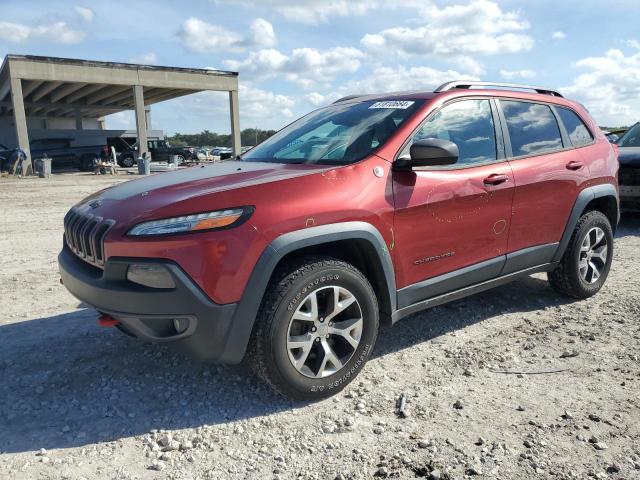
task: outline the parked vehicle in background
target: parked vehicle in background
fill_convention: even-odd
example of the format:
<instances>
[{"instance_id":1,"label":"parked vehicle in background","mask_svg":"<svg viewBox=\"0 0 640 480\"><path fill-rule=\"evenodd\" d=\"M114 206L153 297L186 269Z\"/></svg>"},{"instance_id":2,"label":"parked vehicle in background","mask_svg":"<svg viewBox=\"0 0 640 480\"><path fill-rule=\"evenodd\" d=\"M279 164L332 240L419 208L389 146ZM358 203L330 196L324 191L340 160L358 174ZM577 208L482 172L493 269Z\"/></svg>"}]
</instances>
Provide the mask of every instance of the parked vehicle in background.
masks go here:
<instances>
[{"instance_id":1,"label":"parked vehicle in background","mask_svg":"<svg viewBox=\"0 0 640 480\"><path fill-rule=\"evenodd\" d=\"M207 148L200 148L202 149L198 149L196 153L198 162L199 161L212 161L213 159L213 154L211 149Z\"/></svg>"},{"instance_id":2,"label":"parked vehicle in background","mask_svg":"<svg viewBox=\"0 0 640 480\"><path fill-rule=\"evenodd\" d=\"M227 147L215 147L212 152L214 156L219 157L220 160L225 160L231 158L233 153L232 149Z\"/></svg>"},{"instance_id":3,"label":"parked vehicle in background","mask_svg":"<svg viewBox=\"0 0 640 480\"><path fill-rule=\"evenodd\" d=\"M149 148L153 161L167 161L173 156L177 157L178 164L188 161L197 160L196 148L191 146L178 147L174 147L164 140L152 140L148 142Z\"/></svg>"},{"instance_id":4,"label":"parked vehicle in background","mask_svg":"<svg viewBox=\"0 0 640 480\"><path fill-rule=\"evenodd\" d=\"M79 169L83 171L91 171L93 168L93 161L98 157L103 146L102 145L88 146L72 146L74 140L69 138L46 138L42 139L35 139L30 142L31 162L46 156L52 159L52 169L65 169L70 168ZM7 149L0 152L1 157L9 158L13 149Z\"/></svg>"},{"instance_id":5,"label":"parked vehicle in background","mask_svg":"<svg viewBox=\"0 0 640 480\"><path fill-rule=\"evenodd\" d=\"M190 146L180 147L173 147L164 140L149 140L147 143L149 152L151 156L152 161L168 162L172 157L177 156L178 164L182 164L186 161L193 161L197 160L197 155L196 148ZM118 151L118 161L119 165L126 168L131 167L136 164L139 155L137 142L132 145L125 144L115 147Z\"/></svg>"},{"instance_id":6,"label":"parked vehicle in background","mask_svg":"<svg viewBox=\"0 0 640 480\"><path fill-rule=\"evenodd\" d=\"M316 400L339 392L356 377L372 354L381 321L392 323L422 309L452 301L537 272L546 272L551 286L560 293L581 300L599 292L612 266L614 234L619 217L616 152L582 105L566 99L554 90L505 84L450 82L431 92L351 96L304 116L235 160L123 183L92 195L72 208L64 218L65 239L59 262L62 281L73 295L103 313L103 320L140 339L178 345L204 360L237 364L245 355L259 377L281 394L297 400Z\"/></svg>"},{"instance_id":7,"label":"parked vehicle in background","mask_svg":"<svg viewBox=\"0 0 640 480\"><path fill-rule=\"evenodd\" d=\"M10 171L9 158L11 155L11 150L5 145L0 143L0 172L6 172Z\"/></svg>"},{"instance_id":8,"label":"parked vehicle in background","mask_svg":"<svg viewBox=\"0 0 640 480\"><path fill-rule=\"evenodd\" d=\"M25 152L18 148L11 150L3 150L0 159L0 171L15 175L21 175L24 173L26 156ZM35 173L36 168L35 161L32 168Z\"/></svg>"},{"instance_id":9,"label":"parked vehicle in background","mask_svg":"<svg viewBox=\"0 0 640 480\"><path fill-rule=\"evenodd\" d=\"M603 131L603 132L607 138L611 143L616 143L620 137L619 136L618 134L611 132Z\"/></svg>"},{"instance_id":10,"label":"parked vehicle in background","mask_svg":"<svg viewBox=\"0 0 640 480\"><path fill-rule=\"evenodd\" d=\"M618 178L620 187L620 199L624 207L640 208L640 122L629 128L626 132L616 143L619 149L618 157L620 165L620 169Z\"/></svg>"}]
</instances>

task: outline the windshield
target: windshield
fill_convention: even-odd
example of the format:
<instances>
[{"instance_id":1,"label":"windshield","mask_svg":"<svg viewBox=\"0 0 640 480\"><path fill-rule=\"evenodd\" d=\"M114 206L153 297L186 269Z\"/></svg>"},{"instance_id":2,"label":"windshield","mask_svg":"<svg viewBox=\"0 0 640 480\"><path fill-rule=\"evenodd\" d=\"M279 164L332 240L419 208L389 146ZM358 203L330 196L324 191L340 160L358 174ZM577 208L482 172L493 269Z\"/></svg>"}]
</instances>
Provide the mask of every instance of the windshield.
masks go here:
<instances>
[{"instance_id":1,"label":"windshield","mask_svg":"<svg viewBox=\"0 0 640 480\"><path fill-rule=\"evenodd\" d=\"M629 129L616 143L621 147L640 147L640 123L637 123Z\"/></svg>"},{"instance_id":2,"label":"windshield","mask_svg":"<svg viewBox=\"0 0 640 480\"><path fill-rule=\"evenodd\" d=\"M412 116L425 101L419 100L393 100L391 101L369 101L357 103L332 105L313 112L293 123L242 156L243 161L261 162L345 165L361 160L372 153L386 142L402 123Z\"/></svg>"}]
</instances>

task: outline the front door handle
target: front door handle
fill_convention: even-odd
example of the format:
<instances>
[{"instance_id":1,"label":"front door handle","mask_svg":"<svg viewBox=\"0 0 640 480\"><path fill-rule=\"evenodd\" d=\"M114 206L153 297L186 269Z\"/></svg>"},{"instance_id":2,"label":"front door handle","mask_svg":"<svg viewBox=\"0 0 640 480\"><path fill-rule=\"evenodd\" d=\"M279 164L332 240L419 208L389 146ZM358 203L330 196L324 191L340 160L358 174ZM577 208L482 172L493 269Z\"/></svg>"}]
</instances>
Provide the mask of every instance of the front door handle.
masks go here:
<instances>
[{"instance_id":1,"label":"front door handle","mask_svg":"<svg viewBox=\"0 0 640 480\"><path fill-rule=\"evenodd\" d=\"M497 185L508 181L508 176L504 174L492 174L487 177L483 180L484 184L489 185Z\"/></svg>"},{"instance_id":2,"label":"front door handle","mask_svg":"<svg viewBox=\"0 0 640 480\"><path fill-rule=\"evenodd\" d=\"M566 168L569 170L577 170L581 169L584 165L583 162L577 161L571 161L566 164Z\"/></svg>"}]
</instances>

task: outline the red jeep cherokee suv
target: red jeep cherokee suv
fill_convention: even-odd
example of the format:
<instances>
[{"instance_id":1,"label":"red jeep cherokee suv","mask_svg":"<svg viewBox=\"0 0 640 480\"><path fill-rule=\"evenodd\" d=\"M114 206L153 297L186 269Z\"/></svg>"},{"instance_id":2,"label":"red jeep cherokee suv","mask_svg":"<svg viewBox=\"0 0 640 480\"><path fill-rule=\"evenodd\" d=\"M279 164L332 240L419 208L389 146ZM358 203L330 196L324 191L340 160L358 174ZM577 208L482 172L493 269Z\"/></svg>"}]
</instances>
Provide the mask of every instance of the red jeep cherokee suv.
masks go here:
<instances>
[{"instance_id":1,"label":"red jeep cherokee suv","mask_svg":"<svg viewBox=\"0 0 640 480\"><path fill-rule=\"evenodd\" d=\"M100 191L73 207L65 217L64 247L58 258L63 283L73 295L109 317L124 332L151 342L173 342L204 360L235 363L247 356L256 373L280 393L294 399L319 399L339 391L357 375L372 353L381 319L392 323L415 312L497 286L534 272L546 272L553 289L576 298L588 298L601 288L611 267L614 230L618 221L617 160L614 149L584 108L549 89L477 82L450 82L431 92L351 96L304 116L234 161L143 178Z\"/></svg>"}]
</instances>

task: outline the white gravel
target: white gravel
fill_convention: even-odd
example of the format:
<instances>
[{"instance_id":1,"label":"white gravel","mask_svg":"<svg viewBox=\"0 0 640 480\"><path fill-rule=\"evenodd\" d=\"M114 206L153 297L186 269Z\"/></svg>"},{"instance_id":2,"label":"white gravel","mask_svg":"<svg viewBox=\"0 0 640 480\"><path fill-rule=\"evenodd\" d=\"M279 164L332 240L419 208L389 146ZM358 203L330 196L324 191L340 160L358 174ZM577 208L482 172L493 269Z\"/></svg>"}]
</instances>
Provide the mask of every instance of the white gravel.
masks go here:
<instances>
[{"instance_id":1,"label":"white gravel","mask_svg":"<svg viewBox=\"0 0 640 480\"><path fill-rule=\"evenodd\" d=\"M614 264L605 289L587 301L574 302L555 294L540 275L407 318L391 329L383 329L372 359L353 385L334 398L312 405L293 404L277 397L248 374L246 367L204 366L163 346L148 345L97 325L95 311L80 304L58 283L56 256L62 241L62 217L71 205L93 191L129 178L76 174L29 180L0 179L0 460L0 479L213 479L278 478L282 479L447 478L557 479L610 478L640 478L640 214L625 214L617 234ZM536 375L495 372L523 372L558 371Z\"/></svg>"}]
</instances>

